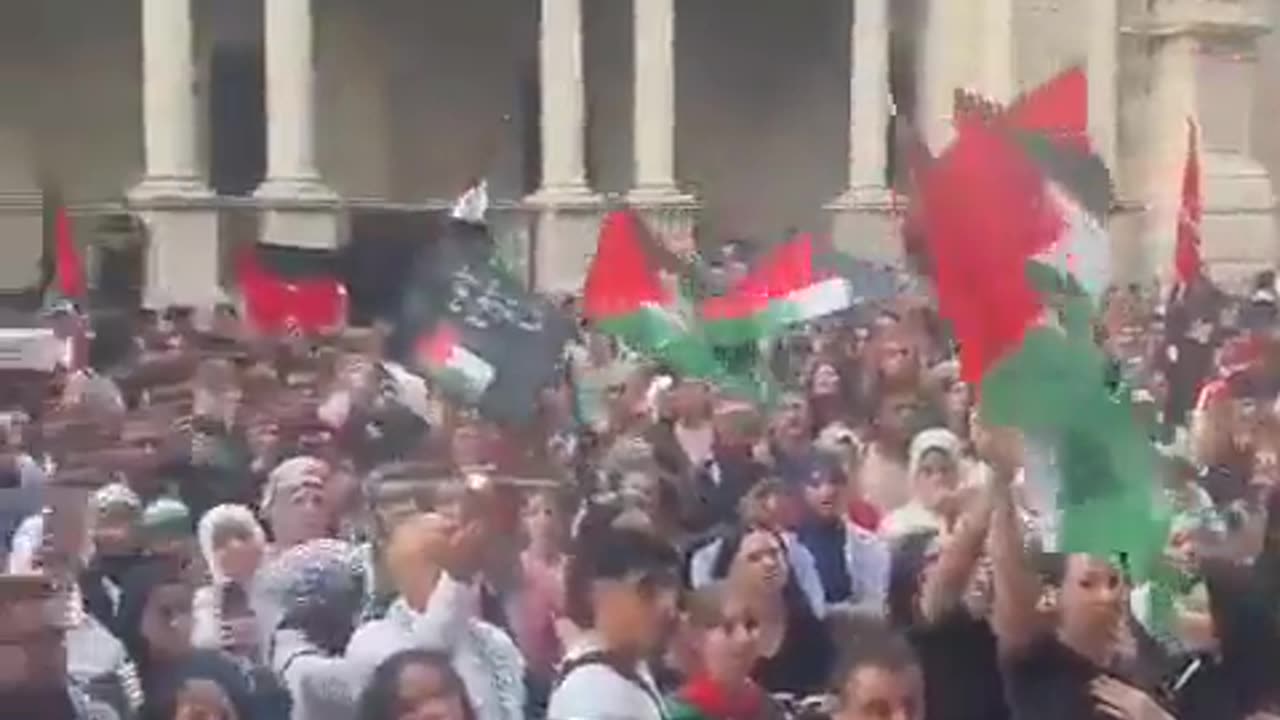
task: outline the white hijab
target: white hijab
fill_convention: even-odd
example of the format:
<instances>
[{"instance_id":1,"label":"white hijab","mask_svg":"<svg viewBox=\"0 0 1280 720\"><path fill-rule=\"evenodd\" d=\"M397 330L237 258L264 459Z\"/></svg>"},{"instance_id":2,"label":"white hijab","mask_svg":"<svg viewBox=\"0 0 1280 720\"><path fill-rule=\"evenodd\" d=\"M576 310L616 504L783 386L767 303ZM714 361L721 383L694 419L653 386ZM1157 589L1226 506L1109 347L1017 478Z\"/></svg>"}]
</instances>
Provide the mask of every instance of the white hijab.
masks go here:
<instances>
[{"instance_id":1,"label":"white hijab","mask_svg":"<svg viewBox=\"0 0 1280 720\"><path fill-rule=\"evenodd\" d=\"M262 527L257 521L252 511L243 505L233 504L221 504L207 511L198 523L197 534L200 549L210 573L215 583L222 583L228 579L216 559L214 540L219 529L228 526L234 526L248 533L254 543L265 549L266 545L266 536Z\"/></svg>"},{"instance_id":2,"label":"white hijab","mask_svg":"<svg viewBox=\"0 0 1280 720\"><path fill-rule=\"evenodd\" d=\"M908 481L914 483L924 458L928 452L937 450L943 452L958 466L961 460L963 443L953 432L944 428L932 428L919 432L912 440L909 451Z\"/></svg>"}]
</instances>

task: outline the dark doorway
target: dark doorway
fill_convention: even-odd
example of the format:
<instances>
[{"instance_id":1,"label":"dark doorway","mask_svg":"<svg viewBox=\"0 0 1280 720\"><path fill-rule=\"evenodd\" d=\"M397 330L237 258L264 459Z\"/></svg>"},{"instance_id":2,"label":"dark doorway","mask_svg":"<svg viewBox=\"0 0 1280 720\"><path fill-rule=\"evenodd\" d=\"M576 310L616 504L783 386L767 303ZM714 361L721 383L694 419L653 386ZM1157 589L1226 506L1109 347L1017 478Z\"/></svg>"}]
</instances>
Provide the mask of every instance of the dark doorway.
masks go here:
<instances>
[{"instance_id":1,"label":"dark doorway","mask_svg":"<svg viewBox=\"0 0 1280 720\"><path fill-rule=\"evenodd\" d=\"M264 61L261 49L236 46L215 48L211 55L209 108L210 120L210 151L209 155L210 185L220 195L247 195L253 192L265 176L266 162L266 123L264 73Z\"/></svg>"}]
</instances>

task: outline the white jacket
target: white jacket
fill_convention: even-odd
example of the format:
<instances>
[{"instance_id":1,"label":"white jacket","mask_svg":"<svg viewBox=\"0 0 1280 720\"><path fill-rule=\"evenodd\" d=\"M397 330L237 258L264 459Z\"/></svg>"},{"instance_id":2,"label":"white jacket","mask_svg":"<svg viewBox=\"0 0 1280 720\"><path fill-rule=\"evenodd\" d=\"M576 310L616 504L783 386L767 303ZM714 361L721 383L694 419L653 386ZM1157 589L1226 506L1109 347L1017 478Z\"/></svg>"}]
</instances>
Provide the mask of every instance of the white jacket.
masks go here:
<instances>
[{"instance_id":1,"label":"white jacket","mask_svg":"<svg viewBox=\"0 0 1280 720\"><path fill-rule=\"evenodd\" d=\"M424 611L416 612L401 598L394 602L383 619L367 622L358 628L348 644L345 659L366 680L382 662L398 652L409 649L422 649L443 652L452 657L452 664L462 681L478 720L523 720L525 697L523 658L514 642L501 630L476 618L475 611L479 605L478 591L473 585L459 583L444 573L432 594Z\"/></svg>"},{"instance_id":2,"label":"white jacket","mask_svg":"<svg viewBox=\"0 0 1280 720\"><path fill-rule=\"evenodd\" d=\"M546 720L664 720L665 715L660 693L647 667L642 664L637 666L633 678L629 679L605 663L589 663L575 667L564 677L551 695ZM575 646L566 653L565 663L572 663L574 659L602 650L599 640L589 633Z\"/></svg>"}]
</instances>

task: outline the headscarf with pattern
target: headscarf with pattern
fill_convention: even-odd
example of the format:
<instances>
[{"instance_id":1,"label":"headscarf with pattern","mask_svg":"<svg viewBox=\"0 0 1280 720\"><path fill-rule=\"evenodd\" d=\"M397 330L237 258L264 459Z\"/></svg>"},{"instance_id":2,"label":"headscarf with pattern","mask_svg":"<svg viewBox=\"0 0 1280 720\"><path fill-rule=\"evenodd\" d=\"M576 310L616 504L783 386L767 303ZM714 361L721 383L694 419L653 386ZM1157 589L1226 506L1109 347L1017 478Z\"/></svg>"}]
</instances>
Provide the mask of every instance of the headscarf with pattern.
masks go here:
<instances>
[{"instance_id":1,"label":"headscarf with pattern","mask_svg":"<svg viewBox=\"0 0 1280 720\"><path fill-rule=\"evenodd\" d=\"M264 647L270 647L270 640L275 631L287 626L299 628L311 635L320 627L341 634L344 624L353 624L361 608L364 591L364 565L359 548L345 542L319 538L291 548L269 560L258 572L252 593L253 608L265 631ZM327 645L321 638L311 637L312 641L320 645Z\"/></svg>"}]
</instances>

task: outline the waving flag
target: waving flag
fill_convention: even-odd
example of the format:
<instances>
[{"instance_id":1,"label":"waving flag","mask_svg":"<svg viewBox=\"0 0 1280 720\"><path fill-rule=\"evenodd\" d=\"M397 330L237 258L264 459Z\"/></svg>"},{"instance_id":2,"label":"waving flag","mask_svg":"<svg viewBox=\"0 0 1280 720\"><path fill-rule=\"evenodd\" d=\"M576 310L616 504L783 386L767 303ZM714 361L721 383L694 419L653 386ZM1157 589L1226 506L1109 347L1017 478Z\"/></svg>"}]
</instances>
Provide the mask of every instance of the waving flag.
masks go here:
<instances>
[{"instance_id":1,"label":"waving flag","mask_svg":"<svg viewBox=\"0 0 1280 720\"><path fill-rule=\"evenodd\" d=\"M584 316L602 330L617 337L632 350L665 363L684 375L711 380L729 391L758 396L760 390L756 384L725 367L701 332L696 321L682 306L684 300L664 286L655 264L645 248L651 245L644 222L631 210L610 212L602 222L598 245L584 285L583 308Z\"/></svg>"},{"instance_id":2,"label":"waving flag","mask_svg":"<svg viewBox=\"0 0 1280 720\"><path fill-rule=\"evenodd\" d=\"M563 349L574 328L568 318L544 299L529 292L492 262L488 253L477 250L489 242L487 230L474 215L450 218L438 243L420 255L404 294L389 344L392 356L410 369L431 379L442 392L455 400L477 408L485 416L501 423L524 424L537 415L539 392L555 380Z\"/></svg>"},{"instance_id":3,"label":"waving flag","mask_svg":"<svg viewBox=\"0 0 1280 720\"><path fill-rule=\"evenodd\" d=\"M1052 525L1060 549L1106 555L1123 552L1138 575L1150 572L1163 543L1163 514L1151 479L1155 476L1153 451L1124 394L1114 384L1105 355L1093 342L1091 320L1101 293L1109 281L1109 243L1104 229L1111 193L1104 166L1091 153L1085 133L1087 86L1080 71L1072 70L1021 99L1006 112L967 114L960 119L954 143L924 172L918 199L935 275L941 314L951 322L961 350L962 374L980 389L984 414L992 423L1022 428L1030 443L1028 465L1050 489Z\"/></svg>"},{"instance_id":4,"label":"waving flag","mask_svg":"<svg viewBox=\"0 0 1280 720\"><path fill-rule=\"evenodd\" d=\"M616 336L636 351L670 362L684 372L695 376L712 376L720 369L709 347L696 335L693 325L680 309L678 298L664 286L658 273L645 250L644 222L632 211L617 211L609 214L602 223L598 245L585 282L583 298L583 315L604 331Z\"/></svg>"},{"instance_id":5,"label":"waving flag","mask_svg":"<svg viewBox=\"0 0 1280 720\"><path fill-rule=\"evenodd\" d=\"M1185 286L1203 271L1200 248L1203 210L1201 194L1201 181L1197 137L1197 128L1195 122L1188 119L1188 152L1184 169L1182 188L1182 205L1178 224L1175 255L1175 268L1177 280Z\"/></svg>"},{"instance_id":6,"label":"waving flag","mask_svg":"<svg viewBox=\"0 0 1280 720\"><path fill-rule=\"evenodd\" d=\"M46 228L44 258L42 265L44 305L50 308L63 303L70 303L82 309L88 293L86 272L83 260L75 243L71 220L66 208L50 193L45 202L58 203L46 206Z\"/></svg>"},{"instance_id":7,"label":"waving flag","mask_svg":"<svg viewBox=\"0 0 1280 720\"><path fill-rule=\"evenodd\" d=\"M284 247L245 245L240 251L236 260L237 275L248 321L260 332L279 335L291 333L321 333L336 330L345 324L348 310L346 286L338 279L336 263L332 253Z\"/></svg>"},{"instance_id":8,"label":"waving flag","mask_svg":"<svg viewBox=\"0 0 1280 720\"><path fill-rule=\"evenodd\" d=\"M726 294L705 299L700 309L701 321L707 337L715 345L736 345L775 336L788 326L817 318L852 307L855 299L854 289L847 279L815 264L814 238L806 233L774 248L761 259L747 276Z\"/></svg>"},{"instance_id":9,"label":"waving flag","mask_svg":"<svg viewBox=\"0 0 1280 720\"><path fill-rule=\"evenodd\" d=\"M463 346L460 331L450 322L440 322L430 334L422 336L416 348L419 363L433 379L442 384L448 393L461 397L470 403L477 403L492 384L496 374L495 368L483 358Z\"/></svg>"}]
</instances>

